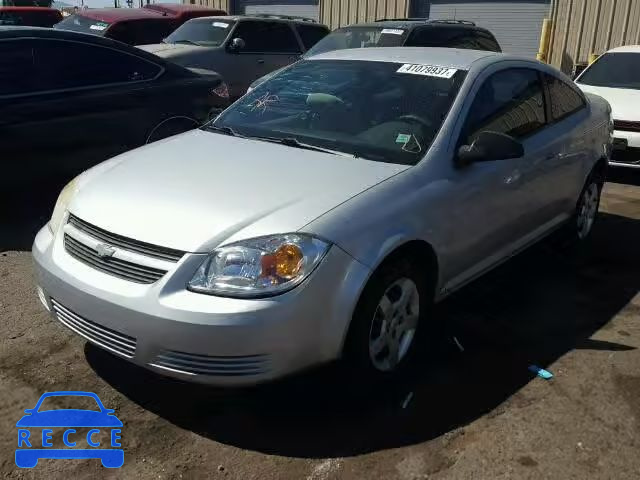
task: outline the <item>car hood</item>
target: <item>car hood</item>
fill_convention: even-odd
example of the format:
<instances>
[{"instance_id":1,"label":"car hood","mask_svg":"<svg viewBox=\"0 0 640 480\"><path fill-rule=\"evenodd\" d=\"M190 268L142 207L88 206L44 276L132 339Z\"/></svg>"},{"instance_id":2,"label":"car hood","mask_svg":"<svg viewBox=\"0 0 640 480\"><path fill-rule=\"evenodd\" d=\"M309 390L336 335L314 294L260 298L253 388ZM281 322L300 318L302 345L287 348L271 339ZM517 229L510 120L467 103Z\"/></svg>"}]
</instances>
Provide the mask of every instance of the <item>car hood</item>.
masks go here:
<instances>
[{"instance_id":1,"label":"car hood","mask_svg":"<svg viewBox=\"0 0 640 480\"><path fill-rule=\"evenodd\" d=\"M159 43L161 44L140 45L138 48L163 57L168 57L189 52L200 51L203 49L208 47L186 44L181 44Z\"/></svg>"},{"instance_id":2,"label":"car hood","mask_svg":"<svg viewBox=\"0 0 640 480\"><path fill-rule=\"evenodd\" d=\"M586 93L590 93L598 95L608 101L612 109L613 118L617 120L640 121L640 108L637 107L640 105L640 90L603 87L594 86L583 84L577 84Z\"/></svg>"},{"instance_id":3,"label":"car hood","mask_svg":"<svg viewBox=\"0 0 640 480\"><path fill-rule=\"evenodd\" d=\"M67 409L54 410L39 412L24 416L17 422L16 426L21 427L118 427L122 426L122 422L115 416L96 411Z\"/></svg>"},{"instance_id":4,"label":"car hood","mask_svg":"<svg viewBox=\"0 0 640 480\"><path fill-rule=\"evenodd\" d=\"M315 219L361 192L410 167L288 147L268 142L240 138L199 130L195 130L131 151L95 168L96 175L89 169L69 208L74 215L107 231L148 243L190 252L207 252L219 244L270 234L298 231Z\"/></svg>"}]
</instances>

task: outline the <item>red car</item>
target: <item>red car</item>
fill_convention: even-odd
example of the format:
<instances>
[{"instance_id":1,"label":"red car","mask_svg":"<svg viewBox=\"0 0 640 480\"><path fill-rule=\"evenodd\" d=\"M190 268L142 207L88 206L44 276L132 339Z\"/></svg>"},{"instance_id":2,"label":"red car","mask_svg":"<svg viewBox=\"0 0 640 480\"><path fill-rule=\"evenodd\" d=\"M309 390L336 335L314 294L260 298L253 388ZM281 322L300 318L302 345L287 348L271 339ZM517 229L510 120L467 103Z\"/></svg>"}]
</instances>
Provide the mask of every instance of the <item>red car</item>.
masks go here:
<instances>
[{"instance_id":1,"label":"red car","mask_svg":"<svg viewBox=\"0 0 640 480\"><path fill-rule=\"evenodd\" d=\"M225 11L204 6L199 5L183 4L158 3L146 5L143 8L169 14L174 16L179 20L181 24L193 18L208 16L224 16L228 14Z\"/></svg>"},{"instance_id":2,"label":"red car","mask_svg":"<svg viewBox=\"0 0 640 480\"><path fill-rule=\"evenodd\" d=\"M5 7L0 7L0 26L12 25L42 27L51 27L62 20L62 15L60 11L52 8L40 7L20 7L9 6Z\"/></svg>"},{"instance_id":3,"label":"red car","mask_svg":"<svg viewBox=\"0 0 640 480\"><path fill-rule=\"evenodd\" d=\"M138 45L159 43L185 21L195 17L225 15L224 11L193 5L175 5L157 4L144 8L115 8L87 9L67 18L55 25L55 29L61 29L107 37L131 45Z\"/></svg>"}]
</instances>

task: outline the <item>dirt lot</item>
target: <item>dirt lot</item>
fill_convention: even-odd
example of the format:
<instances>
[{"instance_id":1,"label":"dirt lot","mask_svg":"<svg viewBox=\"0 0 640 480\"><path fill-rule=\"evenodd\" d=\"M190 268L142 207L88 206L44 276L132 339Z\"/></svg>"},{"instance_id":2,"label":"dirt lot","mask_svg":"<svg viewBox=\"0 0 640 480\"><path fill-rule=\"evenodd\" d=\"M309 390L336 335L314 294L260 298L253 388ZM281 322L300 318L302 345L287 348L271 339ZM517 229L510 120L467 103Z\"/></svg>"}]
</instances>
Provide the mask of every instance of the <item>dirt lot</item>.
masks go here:
<instances>
[{"instance_id":1,"label":"dirt lot","mask_svg":"<svg viewBox=\"0 0 640 480\"><path fill-rule=\"evenodd\" d=\"M639 479L640 469L640 173L617 173L607 185L599 223L589 250L575 254L560 253L546 243L517 258L444 303L438 313L446 322L449 334L460 340L463 352L449 339L425 366L382 392L361 392L354 381L341 377L334 366L278 383L249 390L221 391L165 380L92 347L48 318L34 294L29 246L37 221L26 226L15 220L4 221L0 235L0 433L0 472L4 478L136 478L305 479L318 480L368 478L401 479L500 479L504 478L559 479ZM15 423L45 390L83 390L96 392L125 424L121 431L126 462L120 470L105 470L97 460L41 460L34 470L16 469L12 455L18 441ZM526 368L533 363L549 368L556 376L550 382L533 376Z\"/></svg>"}]
</instances>

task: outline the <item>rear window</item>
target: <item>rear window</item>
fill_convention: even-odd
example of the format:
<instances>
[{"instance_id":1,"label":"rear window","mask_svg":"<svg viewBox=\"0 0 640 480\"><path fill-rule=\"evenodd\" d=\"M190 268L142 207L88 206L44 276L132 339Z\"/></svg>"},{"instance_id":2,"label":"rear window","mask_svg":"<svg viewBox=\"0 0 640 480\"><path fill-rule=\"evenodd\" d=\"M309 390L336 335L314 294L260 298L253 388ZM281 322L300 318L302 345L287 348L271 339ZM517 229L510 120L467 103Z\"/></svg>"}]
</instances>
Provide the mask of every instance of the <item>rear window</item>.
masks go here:
<instances>
[{"instance_id":1,"label":"rear window","mask_svg":"<svg viewBox=\"0 0 640 480\"><path fill-rule=\"evenodd\" d=\"M640 89L640 53L621 52L619 53L607 53L602 56L593 64L577 79L577 83L595 86L617 88Z\"/></svg>"},{"instance_id":2,"label":"rear window","mask_svg":"<svg viewBox=\"0 0 640 480\"><path fill-rule=\"evenodd\" d=\"M402 28L364 27L347 27L335 30L318 42L314 47L309 50L305 56L310 56L334 50L354 48L402 46L407 34L407 30Z\"/></svg>"},{"instance_id":3,"label":"rear window","mask_svg":"<svg viewBox=\"0 0 640 480\"><path fill-rule=\"evenodd\" d=\"M94 19L88 18L81 15L73 15L68 17L55 25L54 28L92 34L100 36L104 36L107 30L111 24Z\"/></svg>"},{"instance_id":4,"label":"rear window","mask_svg":"<svg viewBox=\"0 0 640 480\"><path fill-rule=\"evenodd\" d=\"M186 22L165 39L165 43L184 44L191 44L212 47L217 47L223 44L235 24L233 21L219 20L207 18L205 19L196 19Z\"/></svg>"}]
</instances>

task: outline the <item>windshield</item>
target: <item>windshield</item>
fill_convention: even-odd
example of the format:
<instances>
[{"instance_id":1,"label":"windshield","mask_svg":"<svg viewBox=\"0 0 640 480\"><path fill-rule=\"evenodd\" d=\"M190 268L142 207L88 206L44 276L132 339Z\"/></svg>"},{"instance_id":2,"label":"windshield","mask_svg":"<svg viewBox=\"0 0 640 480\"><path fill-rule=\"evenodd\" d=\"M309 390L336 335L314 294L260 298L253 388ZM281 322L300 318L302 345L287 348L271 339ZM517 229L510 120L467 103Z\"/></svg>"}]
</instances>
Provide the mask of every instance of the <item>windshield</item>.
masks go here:
<instances>
[{"instance_id":1,"label":"windshield","mask_svg":"<svg viewBox=\"0 0 640 480\"><path fill-rule=\"evenodd\" d=\"M335 30L326 36L307 51L304 57L308 57L329 51L353 48L380 47L385 47L402 46L406 37L407 29L397 28L367 27L346 27Z\"/></svg>"},{"instance_id":2,"label":"windshield","mask_svg":"<svg viewBox=\"0 0 640 480\"><path fill-rule=\"evenodd\" d=\"M181 26L165 39L165 43L178 43L193 44L212 47L222 46L234 24L234 22L229 21L215 20L209 19L202 19L190 20Z\"/></svg>"},{"instance_id":3,"label":"windshield","mask_svg":"<svg viewBox=\"0 0 640 480\"><path fill-rule=\"evenodd\" d=\"M578 83L595 86L617 88L640 89L640 53L630 53L607 53L602 56L583 73L576 82Z\"/></svg>"},{"instance_id":4,"label":"windshield","mask_svg":"<svg viewBox=\"0 0 640 480\"><path fill-rule=\"evenodd\" d=\"M61 29L74 31L84 33L88 33L96 35L103 36L110 25L111 24L79 15L72 15L63 20L55 25L54 26L55 29Z\"/></svg>"},{"instance_id":5,"label":"windshield","mask_svg":"<svg viewBox=\"0 0 640 480\"><path fill-rule=\"evenodd\" d=\"M413 165L423 157L441 126L465 76L465 72L449 68L405 65L397 63L342 60L303 60L261 84L233 104L211 125L219 130L224 129L233 134L254 137L291 140L359 157L393 163Z\"/></svg>"}]
</instances>

